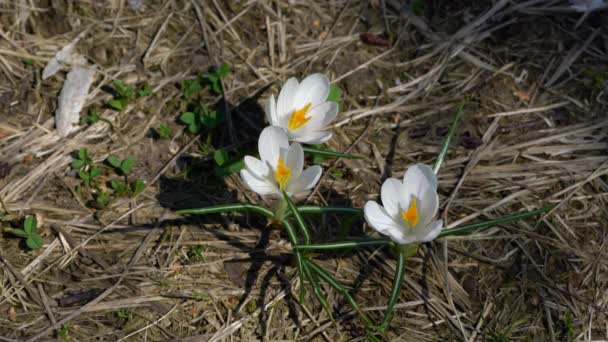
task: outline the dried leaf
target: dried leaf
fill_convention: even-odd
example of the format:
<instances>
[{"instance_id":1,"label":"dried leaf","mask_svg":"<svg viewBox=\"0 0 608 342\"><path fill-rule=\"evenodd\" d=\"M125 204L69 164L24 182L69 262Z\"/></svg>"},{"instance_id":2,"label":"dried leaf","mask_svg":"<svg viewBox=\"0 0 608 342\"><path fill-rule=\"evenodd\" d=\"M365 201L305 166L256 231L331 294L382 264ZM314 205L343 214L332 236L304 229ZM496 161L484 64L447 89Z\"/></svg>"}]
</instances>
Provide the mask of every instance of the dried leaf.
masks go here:
<instances>
[{"instance_id":1,"label":"dried leaf","mask_svg":"<svg viewBox=\"0 0 608 342\"><path fill-rule=\"evenodd\" d=\"M10 307L9 308L7 313L8 315L8 319L13 322L16 321L17 316L15 308L12 306Z\"/></svg>"},{"instance_id":2,"label":"dried leaf","mask_svg":"<svg viewBox=\"0 0 608 342\"><path fill-rule=\"evenodd\" d=\"M365 32L360 34L360 38L362 42L368 45L383 47L390 47L391 45L390 41L385 37L383 36L368 32Z\"/></svg>"},{"instance_id":3,"label":"dried leaf","mask_svg":"<svg viewBox=\"0 0 608 342\"><path fill-rule=\"evenodd\" d=\"M514 97L515 95L520 101L529 102L530 100L530 95L528 91L522 90L518 90L513 93Z\"/></svg>"},{"instance_id":4,"label":"dried leaf","mask_svg":"<svg viewBox=\"0 0 608 342\"><path fill-rule=\"evenodd\" d=\"M77 66L81 66L86 64L86 59L74 51L75 46L78 41L78 38L72 42L61 49L56 54L47 64L43 70L42 79L45 80L55 74L59 71L70 65Z\"/></svg>"},{"instance_id":5,"label":"dried leaf","mask_svg":"<svg viewBox=\"0 0 608 342\"><path fill-rule=\"evenodd\" d=\"M86 98L90 87L94 79L95 71L93 68L81 67L74 67L68 74L59 97L59 102L56 114L56 126L59 136L64 137L75 131L80 120L80 112L85 103Z\"/></svg>"}]
</instances>

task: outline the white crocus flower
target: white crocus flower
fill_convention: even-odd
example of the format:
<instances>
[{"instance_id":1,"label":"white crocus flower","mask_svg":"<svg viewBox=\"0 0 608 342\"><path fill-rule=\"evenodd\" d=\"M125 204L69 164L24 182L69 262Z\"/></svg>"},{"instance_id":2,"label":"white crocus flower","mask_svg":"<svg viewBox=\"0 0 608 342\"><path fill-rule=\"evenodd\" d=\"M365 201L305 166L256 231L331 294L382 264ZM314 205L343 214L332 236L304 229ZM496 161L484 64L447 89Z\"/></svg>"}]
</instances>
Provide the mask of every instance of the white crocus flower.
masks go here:
<instances>
[{"instance_id":1,"label":"white crocus flower","mask_svg":"<svg viewBox=\"0 0 608 342\"><path fill-rule=\"evenodd\" d=\"M328 79L324 74L316 73L305 78L300 84L296 78L291 78L284 84L276 102L273 94L270 98L266 112L270 125L283 128L287 134L289 140L307 144L319 144L331 139L332 133L324 130L328 124L334 120L338 111L338 104L327 100L330 90L330 84Z\"/></svg>"},{"instance_id":2,"label":"white crocus flower","mask_svg":"<svg viewBox=\"0 0 608 342\"><path fill-rule=\"evenodd\" d=\"M422 164L416 164L408 169L402 182L394 178L387 179L382 186L381 191L382 206L373 201L368 201L364 208L364 216L369 225L380 233L388 236L395 242L400 245L430 241L436 238L441 231L443 224L441 220L434 220L438 210L437 178L434 172L429 166Z\"/></svg>"},{"instance_id":3,"label":"white crocus flower","mask_svg":"<svg viewBox=\"0 0 608 342\"><path fill-rule=\"evenodd\" d=\"M304 159L303 149L299 143L289 144L287 136L281 128L271 126L265 128L259 136L258 147L261 160L250 156L244 156L245 167L240 173L242 179L250 189L261 195L273 194L281 196L282 189L290 196L309 191L314 187L319 180L322 172L321 166L315 165L303 171Z\"/></svg>"}]
</instances>

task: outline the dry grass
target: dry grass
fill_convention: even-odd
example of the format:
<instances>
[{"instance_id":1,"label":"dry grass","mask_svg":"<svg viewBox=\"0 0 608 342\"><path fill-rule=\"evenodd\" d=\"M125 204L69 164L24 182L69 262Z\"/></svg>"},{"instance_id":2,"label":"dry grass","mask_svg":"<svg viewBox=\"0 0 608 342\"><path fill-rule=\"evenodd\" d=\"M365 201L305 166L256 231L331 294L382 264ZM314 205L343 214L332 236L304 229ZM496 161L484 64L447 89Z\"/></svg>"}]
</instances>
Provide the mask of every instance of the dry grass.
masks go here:
<instances>
[{"instance_id":1,"label":"dry grass","mask_svg":"<svg viewBox=\"0 0 608 342\"><path fill-rule=\"evenodd\" d=\"M365 161L326 161L322 184L310 198L310 202L362 206L366 200L376 198L381 180L390 175L399 176L415 161L432 164L457 106L465 103L463 123L439 176L442 214L449 227L498 217L550 204L559 205L545 216L431 243L411 259L389 339L411 341L507 341L566 341L569 329L580 341L608 340L606 199L608 175L606 97L608 23L603 12L582 18L559 1L477 1L461 2L427 1L426 18L411 17L397 0L349 1L237 1L195 0L143 1L143 7L135 11L127 1L16 1L0 4L0 161L3 228L13 227L24 214L39 214L47 229L42 250L28 251L9 232L0 236L0 341L46 340L67 334L71 340L179 340L196 341L243 340L363 340L362 324L339 295L327 288L338 319L333 323L311 297L303 307L297 303L298 283L286 240L257 217L229 216L184 219L172 214L173 209L243 200L263 201L244 189L236 175L220 180L208 171L213 162L175 120L185 108L178 82L204 73L209 67L226 61L233 70L225 85L228 102L242 104L231 109L233 127L213 138L216 145L250 149L260 126L260 108L254 100L242 101L270 83L275 94L281 81L316 71L326 72L344 91L343 109L336 122L331 148L365 155ZM41 82L40 71L55 53L85 31L76 49L99 70L85 110L95 108L113 125L98 121L61 140L54 131L53 115L65 73ZM101 211L90 207L69 166L74 151L85 146L98 163L110 154L138 159L135 175L149 182L145 192L132 199L118 199ZM388 296L395 263L386 250L363 250L346 254L317 255L317 260L349 286L360 303L378 321ZM103 106L112 96L102 89L117 78L129 84L148 81L156 95L131 102L121 113ZM335 239L336 217L314 221L317 241ZM386 33L393 47L367 45L359 38L361 32ZM169 123L175 134L171 140L152 138L148 131ZM352 234L373 233L360 222L353 227ZM223 106L211 93L204 100Z\"/></svg>"}]
</instances>

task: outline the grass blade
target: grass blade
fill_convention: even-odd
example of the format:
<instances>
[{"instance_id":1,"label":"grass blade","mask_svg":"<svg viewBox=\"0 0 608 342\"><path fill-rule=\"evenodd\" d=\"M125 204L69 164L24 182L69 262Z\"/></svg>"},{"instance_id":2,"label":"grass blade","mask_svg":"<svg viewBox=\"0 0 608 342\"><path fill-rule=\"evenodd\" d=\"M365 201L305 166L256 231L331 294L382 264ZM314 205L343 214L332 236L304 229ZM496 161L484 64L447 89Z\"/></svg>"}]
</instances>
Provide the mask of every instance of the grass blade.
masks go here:
<instances>
[{"instance_id":1,"label":"grass blade","mask_svg":"<svg viewBox=\"0 0 608 342\"><path fill-rule=\"evenodd\" d=\"M443 231L439 234L438 238L454 235L461 234L474 230L484 228L488 228L493 226L510 222L537 215L551 210L553 206L543 208L534 210L516 214L494 220L481 222L473 224L455 228L449 229Z\"/></svg>"},{"instance_id":2,"label":"grass blade","mask_svg":"<svg viewBox=\"0 0 608 342\"><path fill-rule=\"evenodd\" d=\"M297 223L304 237L304 241L306 245L310 243L310 235L307 227L302 217L296 208L290 197L289 197L285 191L282 191L282 195L290 210L293 213Z\"/></svg>"},{"instance_id":3,"label":"grass blade","mask_svg":"<svg viewBox=\"0 0 608 342\"><path fill-rule=\"evenodd\" d=\"M403 283L403 279L405 271L405 262L407 250L403 249L405 250L400 250L397 256L396 272L393 280L390 297L388 302L383 321L380 327L380 331L384 332L388 327L393 317L394 313L394 306L398 300L401 288Z\"/></svg>"},{"instance_id":4,"label":"grass blade","mask_svg":"<svg viewBox=\"0 0 608 342\"><path fill-rule=\"evenodd\" d=\"M176 211L177 214L183 215L187 214L200 215L213 214L231 212L252 212L260 214L269 218L274 218L274 213L270 210L266 208L246 203L234 203L230 204L226 204L202 208L184 209Z\"/></svg>"},{"instance_id":5,"label":"grass blade","mask_svg":"<svg viewBox=\"0 0 608 342\"><path fill-rule=\"evenodd\" d=\"M458 110L447 135L444 141L439 155L433 169L436 175L437 174L447 154L450 143L453 136L458 123L463 111L464 104L461 104L458 109Z\"/></svg>"},{"instance_id":6,"label":"grass blade","mask_svg":"<svg viewBox=\"0 0 608 342\"><path fill-rule=\"evenodd\" d=\"M308 146L303 148L304 153L314 154L327 157L343 158L348 159L361 159L365 158L361 156L342 153L329 150L321 150Z\"/></svg>"},{"instance_id":7,"label":"grass blade","mask_svg":"<svg viewBox=\"0 0 608 342\"><path fill-rule=\"evenodd\" d=\"M371 246L381 246L392 245L393 243L392 241L383 239L364 239L360 240L340 241L335 242L316 244L301 245L297 245L293 246L294 249L301 250L325 250L344 249L360 247Z\"/></svg>"}]
</instances>

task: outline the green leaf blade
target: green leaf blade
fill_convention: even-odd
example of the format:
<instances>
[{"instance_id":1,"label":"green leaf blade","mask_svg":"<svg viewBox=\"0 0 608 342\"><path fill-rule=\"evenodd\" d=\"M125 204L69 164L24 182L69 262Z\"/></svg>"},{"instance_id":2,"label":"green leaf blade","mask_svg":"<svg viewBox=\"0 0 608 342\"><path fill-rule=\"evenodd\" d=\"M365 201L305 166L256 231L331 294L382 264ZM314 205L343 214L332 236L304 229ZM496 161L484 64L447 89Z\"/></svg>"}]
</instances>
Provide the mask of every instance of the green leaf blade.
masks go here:
<instances>
[{"instance_id":1,"label":"green leaf blade","mask_svg":"<svg viewBox=\"0 0 608 342\"><path fill-rule=\"evenodd\" d=\"M35 232L35 231L37 227L37 220L35 216L33 215L29 215L25 218L23 227L25 232L29 235Z\"/></svg>"},{"instance_id":2,"label":"green leaf blade","mask_svg":"<svg viewBox=\"0 0 608 342\"><path fill-rule=\"evenodd\" d=\"M142 180L138 179L134 182L133 187L133 193L136 195L140 193L145 189L146 185L146 183Z\"/></svg>"},{"instance_id":3,"label":"green leaf blade","mask_svg":"<svg viewBox=\"0 0 608 342\"><path fill-rule=\"evenodd\" d=\"M460 227L453 228L444 230L438 235L438 238L454 235L464 234L470 231L484 228L488 228L494 226L515 221L547 212L554 208L552 205L548 207L542 208L530 211L523 212L494 220L481 222Z\"/></svg>"},{"instance_id":4,"label":"green leaf blade","mask_svg":"<svg viewBox=\"0 0 608 342\"><path fill-rule=\"evenodd\" d=\"M130 173L136 162L135 159L131 158L127 158L126 160L123 160L120 166L122 173L126 175Z\"/></svg>"},{"instance_id":5,"label":"green leaf blade","mask_svg":"<svg viewBox=\"0 0 608 342\"><path fill-rule=\"evenodd\" d=\"M464 104L461 104L459 107L455 117L452 123L447 136L444 141L436 162L433 169L436 175L438 173L441 166L447 154L449 147L451 141L455 133L455 131L463 111Z\"/></svg>"},{"instance_id":6,"label":"green leaf blade","mask_svg":"<svg viewBox=\"0 0 608 342\"><path fill-rule=\"evenodd\" d=\"M120 168L121 164L121 160L118 158L114 156L110 156L106 158L106 162L111 166L115 168Z\"/></svg>"},{"instance_id":7,"label":"green leaf blade","mask_svg":"<svg viewBox=\"0 0 608 342\"><path fill-rule=\"evenodd\" d=\"M301 216L293 202L289 196L285 191L282 191L283 198L284 200L287 204L292 214L293 214L303 236L304 236L304 240L305 244L309 244L310 242L310 234L308 230L308 228L302 216Z\"/></svg>"},{"instance_id":8,"label":"green leaf blade","mask_svg":"<svg viewBox=\"0 0 608 342\"><path fill-rule=\"evenodd\" d=\"M82 168L85 164L83 160L77 159L79 160L76 160L72 161L71 166L74 169L78 169Z\"/></svg>"},{"instance_id":9,"label":"green leaf blade","mask_svg":"<svg viewBox=\"0 0 608 342\"><path fill-rule=\"evenodd\" d=\"M25 238L29 236L28 232L27 234L23 229L13 229L12 228L11 233L19 237Z\"/></svg>"},{"instance_id":10,"label":"green leaf blade","mask_svg":"<svg viewBox=\"0 0 608 342\"><path fill-rule=\"evenodd\" d=\"M185 112L179 117L180 121L184 123L189 125L195 123L195 114L192 112Z\"/></svg>"},{"instance_id":11,"label":"green leaf blade","mask_svg":"<svg viewBox=\"0 0 608 342\"><path fill-rule=\"evenodd\" d=\"M339 158L352 159L364 159L364 157L356 155L347 154L333 151L328 149L321 149L309 146L305 146L307 147L303 147L304 152L307 153L315 155L319 155L329 157Z\"/></svg>"},{"instance_id":12,"label":"green leaf blade","mask_svg":"<svg viewBox=\"0 0 608 342\"><path fill-rule=\"evenodd\" d=\"M41 248L43 245L43 239L37 234L36 234L29 236L26 240L26 245L32 250Z\"/></svg>"},{"instance_id":13,"label":"green leaf blade","mask_svg":"<svg viewBox=\"0 0 608 342\"><path fill-rule=\"evenodd\" d=\"M83 161L83 162L87 160L88 158L88 152L86 148L81 148L80 150L79 148L78 155L79 159Z\"/></svg>"},{"instance_id":14,"label":"green leaf blade","mask_svg":"<svg viewBox=\"0 0 608 342\"><path fill-rule=\"evenodd\" d=\"M202 208L198 208L177 210L176 213L182 215L187 214L200 215L215 214L231 212L254 212L260 214L269 218L274 218L274 213L270 210L266 208L259 206L247 203L234 203L230 204L225 204Z\"/></svg>"},{"instance_id":15,"label":"green leaf blade","mask_svg":"<svg viewBox=\"0 0 608 342\"><path fill-rule=\"evenodd\" d=\"M223 149L219 149L215 151L214 155L214 159L216 163L217 166L221 166L225 164L228 160L228 156L227 152Z\"/></svg>"}]
</instances>

